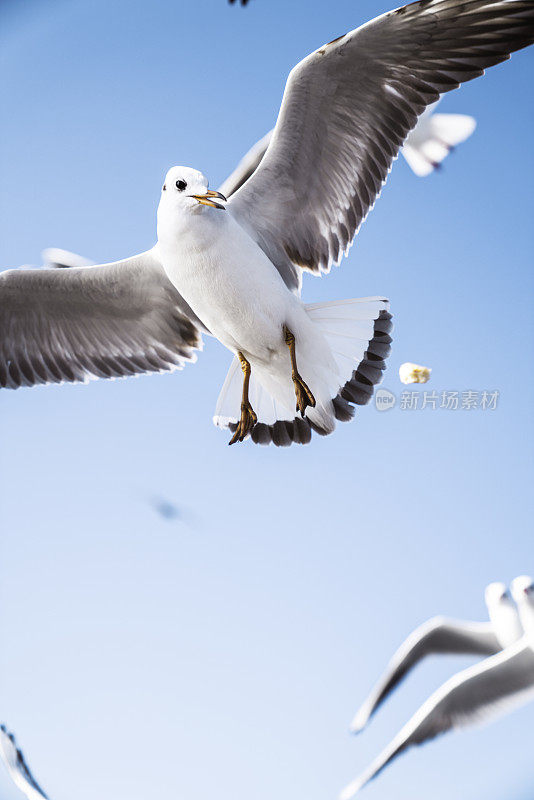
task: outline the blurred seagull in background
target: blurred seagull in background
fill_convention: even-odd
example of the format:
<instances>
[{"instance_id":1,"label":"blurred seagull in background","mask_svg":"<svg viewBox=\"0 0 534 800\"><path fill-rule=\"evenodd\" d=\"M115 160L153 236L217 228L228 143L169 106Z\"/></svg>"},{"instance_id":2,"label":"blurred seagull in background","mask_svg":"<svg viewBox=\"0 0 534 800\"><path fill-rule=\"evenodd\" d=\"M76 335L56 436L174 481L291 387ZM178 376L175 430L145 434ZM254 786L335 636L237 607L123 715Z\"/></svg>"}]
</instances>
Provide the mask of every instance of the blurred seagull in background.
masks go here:
<instances>
[{"instance_id":1,"label":"blurred seagull in background","mask_svg":"<svg viewBox=\"0 0 534 800\"><path fill-rule=\"evenodd\" d=\"M428 175L440 166L442 162L455 146L469 138L476 128L476 120L471 116L459 114L437 114L433 113L440 100L429 106L418 119L416 126L409 134L400 151L415 174L422 177ZM225 181L219 190L228 197L239 189L257 169L264 156L273 133L271 130L247 152L234 171Z\"/></svg>"},{"instance_id":2,"label":"blurred seagull in background","mask_svg":"<svg viewBox=\"0 0 534 800\"><path fill-rule=\"evenodd\" d=\"M425 702L388 746L363 774L344 789L340 796L341 800L349 800L399 754L414 745L418 745L452 729L459 729L494 718L534 698L534 603L523 601L523 614L519 616L503 583L493 583L486 588L486 600L491 620L490 624L470 623L449 623L438 618L417 629L395 655L387 672L353 721L352 730L361 730L379 705L416 662L429 653L488 653L490 657L458 673L445 683ZM533 582L525 576L514 581L514 596L534 594Z\"/></svg>"},{"instance_id":3,"label":"blurred seagull in background","mask_svg":"<svg viewBox=\"0 0 534 800\"><path fill-rule=\"evenodd\" d=\"M204 333L213 335L236 356L220 393L213 422L232 431L231 444L249 437L256 443L284 445L309 442L312 430L325 436L333 431L337 421L351 420L355 406L367 403L383 373L389 350L391 325L387 299L379 297L304 305L300 299L303 270L319 276L341 260L378 196L394 160L420 115L445 92L483 74L484 69L507 59L511 53L534 42L534 3L530 0L422 0L384 14L318 49L291 70L274 133L259 167L228 201L222 192L209 190L206 176L188 167L172 167L165 177L158 209L157 244L142 254L110 264L64 270L12 270L0 274L0 385L9 388L174 370L195 359Z\"/></svg>"},{"instance_id":4,"label":"blurred seagull in background","mask_svg":"<svg viewBox=\"0 0 534 800\"><path fill-rule=\"evenodd\" d=\"M517 604L521 624L526 634L534 638L534 584L531 576L522 575L513 580L511 584L511 590L512 596Z\"/></svg>"},{"instance_id":5,"label":"blurred seagull in background","mask_svg":"<svg viewBox=\"0 0 534 800\"><path fill-rule=\"evenodd\" d=\"M52 247L46 249L42 252L43 264L44 268L61 268L84 267L93 265L95 263L88 259L69 251L58 248Z\"/></svg>"},{"instance_id":6,"label":"blurred seagull in background","mask_svg":"<svg viewBox=\"0 0 534 800\"><path fill-rule=\"evenodd\" d=\"M0 755L14 784L18 787L28 800L48 800L48 797L39 786L33 777L25 761L23 754L18 748L14 735L8 731L4 725L0 725Z\"/></svg>"},{"instance_id":7,"label":"blurred seagull in background","mask_svg":"<svg viewBox=\"0 0 534 800\"><path fill-rule=\"evenodd\" d=\"M384 674L355 716L350 727L351 732L358 733L365 728L374 714L391 693L415 666L427 656L439 654L458 654L493 655L519 639L523 633L517 610L503 583L492 583L486 588L485 599L491 622L470 622L450 619L440 616L432 618L417 628L403 643L392 658Z\"/></svg>"},{"instance_id":8,"label":"blurred seagull in background","mask_svg":"<svg viewBox=\"0 0 534 800\"><path fill-rule=\"evenodd\" d=\"M440 167L442 162L453 149L472 135L476 127L476 121L473 117L461 114L442 113L436 114L434 110L440 101L438 101L426 109L420 117L416 126L407 138L401 151L408 164L417 176L424 177Z\"/></svg>"}]
</instances>

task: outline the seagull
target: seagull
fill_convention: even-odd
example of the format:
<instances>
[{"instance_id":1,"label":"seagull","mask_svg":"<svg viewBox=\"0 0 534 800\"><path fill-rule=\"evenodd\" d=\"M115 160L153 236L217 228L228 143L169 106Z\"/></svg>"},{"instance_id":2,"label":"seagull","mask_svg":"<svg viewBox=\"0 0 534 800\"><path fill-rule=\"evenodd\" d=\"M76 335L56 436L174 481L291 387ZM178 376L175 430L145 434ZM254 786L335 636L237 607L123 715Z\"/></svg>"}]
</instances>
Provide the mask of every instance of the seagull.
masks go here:
<instances>
[{"instance_id":1,"label":"seagull","mask_svg":"<svg viewBox=\"0 0 534 800\"><path fill-rule=\"evenodd\" d=\"M471 116L462 114L440 113L433 113L439 101L427 108L419 118L418 123L406 140L402 149L402 154L414 173L420 177L425 177L440 167L442 162L453 149L472 135L476 127L476 120Z\"/></svg>"},{"instance_id":2,"label":"seagull","mask_svg":"<svg viewBox=\"0 0 534 800\"><path fill-rule=\"evenodd\" d=\"M491 621L485 623L461 621L439 616L432 618L413 631L393 656L384 674L356 714L350 726L351 733L359 733L365 728L376 711L416 664L429 655L442 654L460 654L493 655L521 637L523 632L519 620L519 615L503 583L490 583L486 589L485 599Z\"/></svg>"},{"instance_id":3,"label":"seagull","mask_svg":"<svg viewBox=\"0 0 534 800\"><path fill-rule=\"evenodd\" d=\"M514 640L519 630L517 622L510 611L508 596L501 606L498 602L490 613L498 621L500 644L510 643L475 665L456 674L439 688L419 709L393 740L363 774L344 789L339 800L349 800L364 786L375 777L398 755L413 745L419 745L452 729L461 729L496 716L534 699L534 628L527 630ZM502 590L502 584L494 584L492 588L488 587L487 597L492 604ZM534 609L529 605L529 621L534 624Z\"/></svg>"},{"instance_id":4,"label":"seagull","mask_svg":"<svg viewBox=\"0 0 534 800\"><path fill-rule=\"evenodd\" d=\"M0 725L0 755L14 783L29 800L48 800L48 797L34 779L25 761L22 753L18 748L14 735L8 731L4 725Z\"/></svg>"},{"instance_id":5,"label":"seagull","mask_svg":"<svg viewBox=\"0 0 534 800\"><path fill-rule=\"evenodd\" d=\"M82 256L72 252L58 248L53 247L45 249L42 253L43 265L47 268L65 268L90 266L95 263Z\"/></svg>"},{"instance_id":6,"label":"seagull","mask_svg":"<svg viewBox=\"0 0 534 800\"><path fill-rule=\"evenodd\" d=\"M326 436L354 415L354 406L367 403L382 376L390 344L391 318L387 299L382 296L304 305L300 298L303 271L320 276L341 260L376 199L402 144L424 110L444 93L475 77L534 41L534 5L531 0L421 0L383 15L319 48L294 67L289 76L273 136L259 168L227 202L222 192L209 190L206 175L189 167L171 167L164 180L157 215L157 243L146 252L114 263L63 270L10 270L0 274L0 385L9 388L174 370L195 359L205 333L213 335L235 355L215 410L214 424L231 429L230 445L249 437L254 443L285 445L310 442L312 431Z\"/></svg>"},{"instance_id":7,"label":"seagull","mask_svg":"<svg viewBox=\"0 0 534 800\"><path fill-rule=\"evenodd\" d=\"M406 139L400 151L415 174L421 177L427 176L440 167L443 160L456 146L471 136L476 127L476 121L472 116L461 114L435 114L434 111L440 100L429 106L419 117L416 125ZM233 173L228 177L220 188L222 193L229 196L242 186L254 172L262 161L274 131L272 129L250 149L239 163Z\"/></svg>"},{"instance_id":8,"label":"seagull","mask_svg":"<svg viewBox=\"0 0 534 800\"><path fill-rule=\"evenodd\" d=\"M525 632L531 636L534 636L534 584L531 576L522 575L512 581L511 588L512 595L517 605L522 626Z\"/></svg>"}]
</instances>

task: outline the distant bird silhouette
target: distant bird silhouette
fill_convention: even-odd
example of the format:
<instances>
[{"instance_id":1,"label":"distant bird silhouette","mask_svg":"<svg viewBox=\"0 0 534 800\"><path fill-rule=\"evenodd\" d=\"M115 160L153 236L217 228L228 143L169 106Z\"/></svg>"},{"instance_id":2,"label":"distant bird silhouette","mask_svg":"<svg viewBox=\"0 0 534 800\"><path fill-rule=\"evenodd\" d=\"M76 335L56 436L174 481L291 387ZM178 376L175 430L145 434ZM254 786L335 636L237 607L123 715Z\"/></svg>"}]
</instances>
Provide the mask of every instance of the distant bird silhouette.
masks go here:
<instances>
[{"instance_id":1,"label":"distant bird silhouette","mask_svg":"<svg viewBox=\"0 0 534 800\"><path fill-rule=\"evenodd\" d=\"M152 506L157 513L164 519L169 521L178 520L183 520L183 514L180 508L174 503L162 497L153 497L151 501Z\"/></svg>"},{"instance_id":2,"label":"distant bird silhouette","mask_svg":"<svg viewBox=\"0 0 534 800\"><path fill-rule=\"evenodd\" d=\"M248 4L249 0L241 0L241 4L242 6L246 6ZM236 0L229 0L230 5L231 4L234 4Z\"/></svg>"}]
</instances>

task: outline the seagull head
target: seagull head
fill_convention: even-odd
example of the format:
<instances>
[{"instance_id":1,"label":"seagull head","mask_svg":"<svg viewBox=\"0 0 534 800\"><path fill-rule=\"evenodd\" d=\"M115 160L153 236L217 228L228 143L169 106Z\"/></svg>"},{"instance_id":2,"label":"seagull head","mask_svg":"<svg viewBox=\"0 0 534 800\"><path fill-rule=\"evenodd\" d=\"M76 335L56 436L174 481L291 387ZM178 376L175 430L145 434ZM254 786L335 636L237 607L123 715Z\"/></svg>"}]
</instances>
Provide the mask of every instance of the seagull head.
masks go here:
<instances>
[{"instance_id":1,"label":"seagull head","mask_svg":"<svg viewBox=\"0 0 534 800\"><path fill-rule=\"evenodd\" d=\"M226 201L226 197L219 192L208 189L208 179L200 172L189 167L174 166L166 174L161 194L160 206L167 205L178 211L198 212L205 206L225 211L225 206L217 201Z\"/></svg>"},{"instance_id":2,"label":"seagull head","mask_svg":"<svg viewBox=\"0 0 534 800\"><path fill-rule=\"evenodd\" d=\"M534 603L534 584L531 576L523 575L514 579L511 584L511 589L512 595L517 603L524 602L526 598Z\"/></svg>"},{"instance_id":3,"label":"seagull head","mask_svg":"<svg viewBox=\"0 0 534 800\"><path fill-rule=\"evenodd\" d=\"M485 599L488 607L495 607L503 603L509 603L511 599L504 583L500 582L492 582L485 588Z\"/></svg>"}]
</instances>

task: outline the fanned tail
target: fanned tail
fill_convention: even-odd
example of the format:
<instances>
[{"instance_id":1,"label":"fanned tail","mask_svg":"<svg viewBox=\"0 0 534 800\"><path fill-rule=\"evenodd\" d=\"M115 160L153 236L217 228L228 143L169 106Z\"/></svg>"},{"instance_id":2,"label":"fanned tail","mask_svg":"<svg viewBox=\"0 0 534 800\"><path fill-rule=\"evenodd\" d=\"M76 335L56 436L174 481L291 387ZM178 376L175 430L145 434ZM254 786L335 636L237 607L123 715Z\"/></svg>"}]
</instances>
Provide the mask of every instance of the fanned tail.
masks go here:
<instances>
[{"instance_id":1,"label":"fanned tail","mask_svg":"<svg viewBox=\"0 0 534 800\"><path fill-rule=\"evenodd\" d=\"M328 346L332 357L332 366L318 370L318 366L313 360L313 353L301 347L298 360L305 378L319 401L316 407L307 409L305 418L296 416L293 396L290 403L284 387L271 383L264 385L258 376L258 370L252 369L249 393L250 400L259 420L250 434L253 442L266 445L272 443L278 446L288 446L293 443L305 444L309 442L313 431L325 436L334 430L336 421L348 422L354 415L356 406L368 404L373 394L374 388L382 379L390 349L392 324L388 300L380 297L374 297L305 305L306 312ZM214 419L215 425L235 431L240 407L242 387L242 374L238 359L234 358L219 396ZM308 381L307 374L317 374L316 381Z\"/></svg>"}]
</instances>

